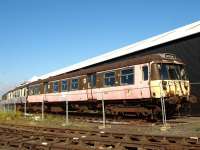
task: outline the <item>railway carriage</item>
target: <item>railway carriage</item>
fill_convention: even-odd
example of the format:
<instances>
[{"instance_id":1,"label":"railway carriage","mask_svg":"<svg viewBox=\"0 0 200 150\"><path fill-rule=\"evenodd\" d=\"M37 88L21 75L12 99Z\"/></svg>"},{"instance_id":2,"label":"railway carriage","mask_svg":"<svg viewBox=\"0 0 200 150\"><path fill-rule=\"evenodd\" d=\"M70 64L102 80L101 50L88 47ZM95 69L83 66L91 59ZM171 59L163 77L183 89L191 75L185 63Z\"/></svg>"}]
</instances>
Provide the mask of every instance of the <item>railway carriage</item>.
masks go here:
<instances>
[{"instance_id":1,"label":"railway carriage","mask_svg":"<svg viewBox=\"0 0 200 150\"><path fill-rule=\"evenodd\" d=\"M117 115L121 114L125 115L130 114L148 116L160 112L160 98L165 98L167 109L167 113L173 113L183 105L189 102L190 87L185 68L185 64L178 58L175 55L167 53L158 53L135 58L126 59L107 62L84 67L73 71L70 71L43 79L40 79L30 83L22 85L11 91L7 92L4 96L7 100L14 99L19 102L25 99L27 100L28 109L32 111L41 111L41 103L45 102L45 111L52 112L65 112L65 102L69 101L70 110L81 112L98 112L102 110L101 101L103 100L105 103L106 112ZM22 104L18 103L18 108L22 108Z\"/></svg>"},{"instance_id":2,"label":"railway carriage","mask_svg":"<svg viewBox=\"0 0 200 150\"><path fill-rule=\"evenodd\" d=\"M70 110L85 112L97 111L101 110L101 101L104 100L107 112L114 114L137 114L149 115L155 112L160 112L160 97L165 97L168 112L174 112L184 103L188 102L188 98L190 93L190 89L189 82L185 68L185 64L173 54L160 53L158 54L152 54L137 58L134 58L107 63L94 65L69 72L50 77L46 79L33 82L28 85L28 96L27 100L29 104L29 107L35 110L40 110L42 101L46 102L46 111L55 112L65 111L65 101L68 101L70 105Z\"/></svg>"},{"instance_id":3,"label":"railway carriage","mask_svg":"<svg viewBox=\"0 0 200 150\"><path fill-rule=\"evenodd\" d=\"M13 100L17 103L21 103L25 101L27 99L28 95L27 90L28 92L28 89L27 84L21 84L21 85L9 91L2 96L3 101L4 100L13 101Z\"/></svg>"}]
</instances>

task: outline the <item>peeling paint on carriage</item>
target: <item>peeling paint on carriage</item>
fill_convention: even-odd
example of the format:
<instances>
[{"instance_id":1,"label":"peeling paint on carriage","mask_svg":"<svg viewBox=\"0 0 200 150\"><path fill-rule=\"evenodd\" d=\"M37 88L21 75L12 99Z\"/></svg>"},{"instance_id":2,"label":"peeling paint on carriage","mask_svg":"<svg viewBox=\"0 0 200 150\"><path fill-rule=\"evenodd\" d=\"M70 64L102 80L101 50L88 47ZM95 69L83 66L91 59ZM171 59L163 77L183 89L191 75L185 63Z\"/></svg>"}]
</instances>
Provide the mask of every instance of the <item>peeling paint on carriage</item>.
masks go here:
<instances>
[{"instance_id":1,"label":"peeling paint on carriage","mask_svg":"<svg viewBox=\"0 0 200 150\"><path fill-rule=\"evenodd\" d=\"M180 80L176 81L168 80L155 80L150 82L152 97L156 98L160 98L161 96L165 97L169 97L178 96L187 98L190 94L190 88L189 81L184 81Z\"/></svg>"},{"instance_id":2,"label":"peeling paint on carriage","mask_svg":"<svg viewBox=\"0 0 200 150\"><path fill-rule=\"evenodd\" d=\"M90 68L83 69L80 71L75 72L49 78L48 81L44 80L40 80L29 84L20 88L19 87L13 92L15 93L26 88L28 93L27 102L31 105L43 102L43 101L47 102L50 110L54 109L53 103L61 103L67 100L75 107L81 109L81 107L77 107L74 105L83 105L87 107L93 102L93 109L97 109L98 105L98 101L104 100L108 106L106 106L106 110L115 110L119 108L124 111L126 107L129 107L129 114L131 108L135 110L137 105L142 105L141 107L146 109L138 109L138 111L144 110L148 112L152 112L152 109L157 109L160 103L155 103L154 99L159 100L162 96L165 97L168 102L176 105L182 103L184 99L182 98L189 96L189 82L187 78L181 74L186 72L183 67L184 63L173 55L171 54L159 54L153 54L137 58L120 61L109 64L91 67L91 69L94 69L93 76L95 73L95 86L91 86L91 80L89 80L90 72ZM61 90L61 81L67 79L67 90L63 92ZM179 101L173 99L175 95ZM45 89L48 82L48 91ZM164 93L161 95L161 90ZM162 70L164 66L165 71ZM18 99L19 95L15 98Z\"/></svg>"}]
</instances>

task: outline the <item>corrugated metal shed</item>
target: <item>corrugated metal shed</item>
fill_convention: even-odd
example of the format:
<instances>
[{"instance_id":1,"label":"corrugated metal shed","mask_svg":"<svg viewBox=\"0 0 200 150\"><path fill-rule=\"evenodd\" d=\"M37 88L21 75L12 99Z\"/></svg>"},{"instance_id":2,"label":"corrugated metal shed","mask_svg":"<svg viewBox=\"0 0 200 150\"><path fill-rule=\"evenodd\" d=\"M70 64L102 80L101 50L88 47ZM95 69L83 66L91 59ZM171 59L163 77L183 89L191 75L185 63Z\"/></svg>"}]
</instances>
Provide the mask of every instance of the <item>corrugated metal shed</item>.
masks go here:
<instances>
[{"instance_id":1,"label":"corrugated metal shed","mask_svg":"<svg viewBox=\"0 0 200 150\"><path fill-rule=\"evenodd\" d=\"M54 71L44 75L37 77L36 76L30 79L29 81L31 82L36 81L40 79L44 79L64 73L70 72L75 70L90 66L96 64L109 60L123 56L136 52L152 47L163 44L169 42L186 37L195 34L200 33L200 21L197 21L197 22L184 26L168 32L162 34L157 36L152 37L148 39L135 43L119 49L112 51L96 57L86 60L68 67Z\"/></svg>"}]
</instances>

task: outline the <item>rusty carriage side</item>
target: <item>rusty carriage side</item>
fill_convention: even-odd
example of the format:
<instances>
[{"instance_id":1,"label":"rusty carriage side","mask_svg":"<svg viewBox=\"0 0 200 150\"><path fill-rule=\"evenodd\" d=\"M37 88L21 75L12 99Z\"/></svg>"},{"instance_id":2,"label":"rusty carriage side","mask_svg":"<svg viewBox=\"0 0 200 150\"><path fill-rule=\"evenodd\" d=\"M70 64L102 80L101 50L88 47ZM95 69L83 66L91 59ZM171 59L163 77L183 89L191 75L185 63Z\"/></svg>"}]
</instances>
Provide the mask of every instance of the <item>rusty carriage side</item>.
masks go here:
<instances>
[{"instance_id":1,"label":"rusty carriage side","mask_svg":"<svg viewBox=\"0 0 200 150\"><path fill-rule=\"evenodd\" d=\"M152 54L141 57L117 61L109 63L99 64L92 66L50 77L44 80L40 80L30 83L29 86L28 102L31 108L37 110L36 106L40 107L42 101L45 101L46 111L55 112L61 112L65 110L65 106L64 104L67 99L70 105L70 110L82 112L96 112L101 111L101 100L104 100L107 113L116 114L132 114L142 116L140 115L148 116L154 113L160 112L160 98L164 96L168 105L169 103L168 112L175 112L177 107L181 105L184 102L186 102L190 92L189 81L187 77L183 62L171 54Z\"/></svg>"},{"instance_id":2,"label":"rusty carriage side","mask_svg":"<svg viewBox=\"0 0 200 150\"><path fill-rule=\"evenodd\" d=\"M26 94L22 95L18 95L18 100L21 97L26 97L28 109L30 111L41 111L41 103L45 102L45 111L50 112L65 112L65 101L69 101L70 111L87 112L101 112L101 101L103 100L105 103L106 112L110 114L121 115L126 115L151 116L160 112L160 98L164 97L167 105L167 112L171 114L177 111L183 104L188 102L188 98L190 93L190 89L189 82L185 68L185 64L173 54L158 53L135 58L124 59L101 63L89 66L83 68L53 76L44 79L40 79L17 88L6 94L9 95L23 89ZM23 103L17 105L22 108Z\"/></svg>"}]
</instances>

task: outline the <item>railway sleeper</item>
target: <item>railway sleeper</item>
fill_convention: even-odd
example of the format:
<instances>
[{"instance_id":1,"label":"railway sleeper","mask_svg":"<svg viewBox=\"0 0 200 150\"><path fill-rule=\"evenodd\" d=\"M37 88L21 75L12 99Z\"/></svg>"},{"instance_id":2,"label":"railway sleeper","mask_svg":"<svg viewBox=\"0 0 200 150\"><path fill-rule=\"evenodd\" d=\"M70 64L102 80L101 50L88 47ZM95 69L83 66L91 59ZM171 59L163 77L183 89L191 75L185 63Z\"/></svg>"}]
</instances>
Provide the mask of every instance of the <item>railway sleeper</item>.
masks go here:
<instances>
[{"instance_id":1,"label":"railway sleeper","mask_svg":"<svg viewBox=\"0 0 200 150\"><path fill-rule=\"evenodd\" d=\"M53 143L54 145L54 142L50 142L38 140L33 140L31 141L23 142L22 147L22 149L26 149L31 150L29 149L34 150L50 150L52 145Z\"/></svg>"}]
</instances>

